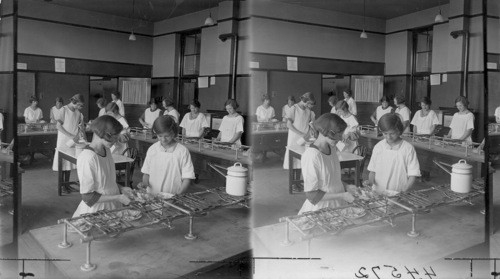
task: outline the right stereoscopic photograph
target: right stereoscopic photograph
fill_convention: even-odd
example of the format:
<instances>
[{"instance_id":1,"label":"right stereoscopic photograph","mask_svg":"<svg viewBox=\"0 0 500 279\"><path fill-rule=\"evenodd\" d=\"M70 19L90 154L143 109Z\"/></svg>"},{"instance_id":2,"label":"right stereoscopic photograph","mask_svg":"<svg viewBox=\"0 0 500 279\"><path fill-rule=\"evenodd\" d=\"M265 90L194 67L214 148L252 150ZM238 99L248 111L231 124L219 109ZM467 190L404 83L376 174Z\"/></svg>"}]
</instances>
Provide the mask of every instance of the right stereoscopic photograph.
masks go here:
<instances>
[{"instance_id":1,"label":"right stereoscopic photograph","mask_svg":"<svg viewBox=\"0 0 500 279\"><path fill-rule=\"evenodd\" d=\"M500 196L493 186L498 179L499 161L495 136L500 135L500 109L499 74L498 67L500 62L499 11L497 1L306 1L274 0L251 2L252 42L249 56L252 80L250 109L256 116L252 125L254 168L252 222L252 243L256 278L495 278L493 257L500 257L499 220L495 220L495 205L500 202Z\"/></svg>"}]
</instances>

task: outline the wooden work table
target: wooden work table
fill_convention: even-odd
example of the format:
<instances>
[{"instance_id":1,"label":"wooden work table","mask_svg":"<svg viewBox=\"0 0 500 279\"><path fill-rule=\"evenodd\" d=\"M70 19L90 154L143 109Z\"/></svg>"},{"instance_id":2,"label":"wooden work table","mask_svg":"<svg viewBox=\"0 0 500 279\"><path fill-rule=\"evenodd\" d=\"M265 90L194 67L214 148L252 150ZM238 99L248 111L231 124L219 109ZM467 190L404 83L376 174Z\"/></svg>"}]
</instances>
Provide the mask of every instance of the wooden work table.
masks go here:
<instances>
[{"instance_id":1,"label":"wooden work table","mask_svg":"<svg viewBox=\"0 0 500 279\"><path fill-rule=\"evenodd\" d=\"M45 262L30 263L30 270L35 269L36 276L42 278L178 278L199 269L206 268L216 261L222 261L250 249L248 220L249 209L236 206L216 211L210 212L208 216L196 218L194 229L199 238L195 240L188 240L183 237L188 230L189 223L187 219L182 219L172 222L174 229L162 228L145 228L125 233L114 239L100 242L96 241L92 242L92 262L98 266L95 270L88 272L81 271L80 266L85 262L86 244L81 244L79 235L74 233L68 234L68 241L74 245L66 249L58 248L58 244L62 241L63 225L57 225L31 230L19 239L20 257L31 258L69 259L71 261ZM203 263L194 261L208 261Z\"/></svg>"},{"instance_id":2,"label":"wooden work table","mask_svg":"<svg viewBox=\"0 0 500 279\"><path fill-rule=\"evenodd\" d=\"M480 214L480 210L484 209L484 200L477 198L474 206L463 203L433 209L429 214L419 215L419 227L420 237L413 238L406 235L411 226L411 216L407 215L399 217L393 220L394 227L386 223L378 223L378 225L368 225L344 231L336 235L328 235L323 237L301 242L294 240L295 231L290 231L290 239L295 242L288 247L282 244L285 238L285 223L279 223L252 229L252 238L254 257L272 257L321 258L316 260L256 260L255 278L273 278L273 275L280 274L284 279L288 273L299 278L303 275L320 274L325 278L357 278L353 275L363 266L367 268L367 274L372 266L379 266L390 265L398 268L399 272L404 274L402 278L413 278L405 272L404 266L418 269L421 274L420 278L425 278L422 268L432 266L439 278L464 278L468 276L444 276L459 270L446 270L442 267L445 257L484 242L484 215ZM461 271L469 271L466 263ZM377 278L371 273L369 278Z\"/></svg>"}]
</instances>

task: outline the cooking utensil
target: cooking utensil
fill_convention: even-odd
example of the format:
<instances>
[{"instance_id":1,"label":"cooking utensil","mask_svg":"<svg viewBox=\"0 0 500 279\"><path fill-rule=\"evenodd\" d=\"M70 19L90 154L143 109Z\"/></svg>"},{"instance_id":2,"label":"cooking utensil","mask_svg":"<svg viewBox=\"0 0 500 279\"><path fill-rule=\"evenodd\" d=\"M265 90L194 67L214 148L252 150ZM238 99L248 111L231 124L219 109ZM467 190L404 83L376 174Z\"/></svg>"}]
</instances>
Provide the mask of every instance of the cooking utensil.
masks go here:
<instances>
[{"instance_id":1,"label":"cooking utensil","mask_svg":"<svg viewBox=\"0 0 500 279\"><path fill-rule=\"evenodd\" d=\"M247 173L248 169L243 167L241 163L237 162L232 166L227 169L227 176L222 173L218 168L225 169L226 168L210 163L207 164L217 172L226 178L226 191L229 195L238 196L244 196L246 193L247 181L248 175Z\"/></svg>"},{"instance_id":2,"label":"cooking utensil","mask_svg":"<svg viewBox=\"0 0 500 279\"><path fill-rule=\"evenodd\" d=\"M434 160L433 162L439 167L451 175L451 180L450 184L451 186L451 190L458 193L469 193L472 187L472 165L467 164L466 160L461 159L457 164L450 165ZM445 166L452 168L450 172Z\"/></svg>"}]
</instances>

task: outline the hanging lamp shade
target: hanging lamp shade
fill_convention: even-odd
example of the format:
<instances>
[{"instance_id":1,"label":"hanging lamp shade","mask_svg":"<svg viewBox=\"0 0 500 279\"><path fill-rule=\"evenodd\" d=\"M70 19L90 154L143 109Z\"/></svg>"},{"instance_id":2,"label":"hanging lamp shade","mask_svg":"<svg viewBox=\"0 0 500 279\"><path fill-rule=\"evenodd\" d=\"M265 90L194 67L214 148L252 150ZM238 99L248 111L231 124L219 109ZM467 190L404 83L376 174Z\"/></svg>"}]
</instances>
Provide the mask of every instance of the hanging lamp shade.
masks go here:
<instances>
[{"instance_id":1,"label":"hanging lamp shade","mask_svg":"<svg viewBox=\"0 0 500 279\"><path fill-rule=\"evenodd\" d=\"M441 11L439 8L439 12L436 16L434 21L437 23L443 22L444 20L444 19L441 13Z\"/></svg>"},{"instance_id":2,"label":"hanging lamp shade","mask_svg":"<svg viewBox=\"0 0 500 279\"><path fill-rule=\"evenodd\" d=\"M215 23L212 17L211 18L211 13L210 12L209 17L206 18L204 24L206 26L211 26L215 24Z\"/></svg>"},{"instance_id":3,"label":"hanging lamp shade","mask_svg":"<svg viewBox=\"0 0 500 279\"><path fill-rule=\"evenodd\" d=\"M360 38L365 39L369 38L368 37L366 32L365 31L364 29L360 35Z\"/></svg>"},{"instance_id":4,"label":"hanging lamp shade","mask_svg":"<svg viewBox=\"0 0 500 279\"><path fill-rule=\"evenodd\" d=\"M134 33L132 32L134 31L132 31L129 37L129 40L132 41L136 41L136 37Z\"/></svg>"}]
</instances>

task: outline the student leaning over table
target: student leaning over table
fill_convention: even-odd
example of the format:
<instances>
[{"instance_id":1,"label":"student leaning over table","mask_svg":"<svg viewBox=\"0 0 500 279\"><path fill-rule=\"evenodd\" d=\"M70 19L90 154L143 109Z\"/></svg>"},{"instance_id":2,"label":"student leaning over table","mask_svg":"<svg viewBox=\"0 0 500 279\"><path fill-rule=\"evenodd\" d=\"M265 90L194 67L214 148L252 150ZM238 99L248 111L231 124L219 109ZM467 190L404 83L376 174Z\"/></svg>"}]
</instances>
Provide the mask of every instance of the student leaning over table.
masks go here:
<instances>
[{"instance_id":1,"label":"student leaning over table","mask_svg":"<svg viewBox=\"0 0 500 279\"><path fill-rule=\"evenodd\" d=\"M177 124L179 124L180 114L174 107L174 103L172 99L168 98L167 98L163 100L162 103L165 109L163 115L168 115L172 116Z\"/></svg>"},{"instance_id":2,"label":"student leaning over table","mask_svg":"<svg viewBox=\"0 0 500 279\"><path fill-rule=\"evenodd\" d=\"M352 96L352 91L349 89L346 90L345 89L343 93L344 97L344 101L346 101L349 106L349 111L352 115L357 116L357 106L355 101L353 97Z\"/></svg>"},{"instance_id":3,"label":"student leaning over table","mask_svg":"<svg viewBox=\"0 0 500 279\"><path fill-rule=\"evenodd\" d=\"M412 145L401 138L404 128L403 124L400 118L397 114L391 113L382 116L378 123L378 129L382 132L384 139L379 142L374 146L369 164L367 168L369 172L368 186L372 186L376 191L381 192L387 190L399 192L406 191L412 187L417 177L420 176L420 168L415 149Z\"/></svg>"},{"instance_id":4,"label":"student leaning over table","mask_svg":"<svg viewBox=\"0 0 500 279\"><path fill-rule=\"evenodd\" d=\"M386 96L382 96L382 98L380 100L380 104L373 113L370 117L370 118L376 127L378 124L378 120L385 114L389 113L394 112L394 108L391 106L390 105L389 100L391 99Z\"/></svg>"},{"instance_id":5,"label":"student leaning over table","mask_svg":"<svg viewBox=\"0 0 500 279\"><path fill-rule=\"evenodd\" d=\"M450 126L450 130L446 136L458 141L472 142L471 134L474 129L474 114L468 110L469 103L466 97L461 96L456 98L455 102L458 112L454 114Z\"/></svg>"},{"instance_id":6,"label":"student leaning over table","mask_svg":"<svg viewBox=\"0 0 500 279\"><path fill-rule=\"evenodd\" d=\"M80 184L80 192L82 196L82 200L72 217L74 218L83 214L92 213L101 210L112 210L121 207L122 204L127 205L131 202L126 195L119 192L126 193L132 190L127 187L119 187L116 182L116 175L115 164L111 154L110 147L116 142L123 127L116 119L108 115L104 115L93 121L90 127L93 133L92 141L80 154L77 159L77 171Z\"/></svg>"},{"instance_id":7,"label":"student leaning over table","mask_svg":"<svg viewBox=\"0 0 500 279\"><path fill-rule=\"evenodd\" d=\"M359 124L355 116L349 112L349 106L346 101L338 101L335 106L336 110L336 114L340 116L346 123L348 127L344 130L342 139L336 145L339 151L352 153L359 144L358 143L359 134L358 136L357 128Z\"/></svg>"},{"instance_id":8,"label":"student leaning over table","mask_svg":"<svg viewBox=\"0 0 500 279\"><path fill-rule=\"evenodd\" d=\"M309 211L315 211L327 207L336 207L344 205L344 202L352 202L354 199L350 193L345 191L344 185L341 179L341 172L340 163L335 146L337 142L342 139L343 132L348 125L336 114L327 113L322 115L313 122L314 130L317 131L316 139L304 152L301 158L301 162L302 174L304 182L304 191L306 196L306 200L299 212L299 214Z\"/></svg>"},{"instance_id":9,"label":"student leaning over table","mask_svg":"<svg viewBox=\"0 0 500 279\"><path fill-rule=\"evenodd\" d=\"M96 104L99 109L98 117L106 114L106 105L107 107L106 99L102 97L96 101Z\"/></svg>"},{"instance_id":10,"label":"student leaning over table","mask_svg":"<svg viewBox=\"0 0 500 279\"><path fill-rule=\"evenodd\" d=\"M112 102L116 103L118 105L119 109L119 113L124 117L125 117L125 112L124 105L121 99L121 93L117 91L111 93Z\"/></svg>"},{"instance_id":11,"label":"student leaning over table","mask_svg":"<svg viewBox=\"0 0 500 279\"><path fill-rule=\"evenodd\" d=\"M151 129L154 122L161 114L161 110L158 107L158 102L156 99L152 98L149 103L150 107L146 109L139 119L139 121L143 126L145 128Z\"/></svg>"},{"instance_id":12,"label":"student leaning over table","mask_svg":"<svg viewBox=\"0 0 500 279\"><path fill-rule=\"evenodd\" d=\"M403 128L403 133L409 133L410 131L411 110L405 105L406 100L404 96L400 95L394 97L394 103L396 107L395 113L399 116L403 124L404 130Z\"/></svg>"},{"instance_id":13,"label":"student leaning over table","mask_svg":"<svg viewBox=\"0 0 500 279\"><path fill-rule=\"evenodd\" d=\"M284 122L286 122L286 116L288 115L290 111L293 107L295 103L295 97L293 96L288 96L287 100L287 104L284 105L282 109L282 117Z\"/></svg>"},{"instance_id":14,"label":"student leaning over table","mask_svg":"<svg viewBox=\"0 0 500 279\"><path fill-rule=\"evenodd\" d=\"M191 179L195 179L195 174L189 151L186 147L176 141L176 137L178 133L178 126L172 116L164 115L157 118L153 124L153 132L158 136L158 142L154 143L147 151L143 166L141 170L143 174L143 181L137 186L141 188L147 188L148 192L155 194L162 192L176 195L185 192L190 184Z\"/></svg>"},{"instance_id":15,"label":"student leaning over table","mask_svg":"<svg viewBox=\"0 0 500 279\"><path fill-rule=\"evenodd\" d=\"M339 101L337 97L333 95L334 96L330 96L328 100L329 105L332 107L330 111L330 113L337 113L336 106L336 105L338 102Z\"/></svg>"},{"instance_id":16,"label":"student leaning over table","mask_svg":"<svg viewBox=\"0 0 500 279\"><path fill-rule=\"evenodd\" d=\"M500 106L496 108L495 111L494 115L495 117L496 123L500 123Z\"/></svg>"}]
</instances>

